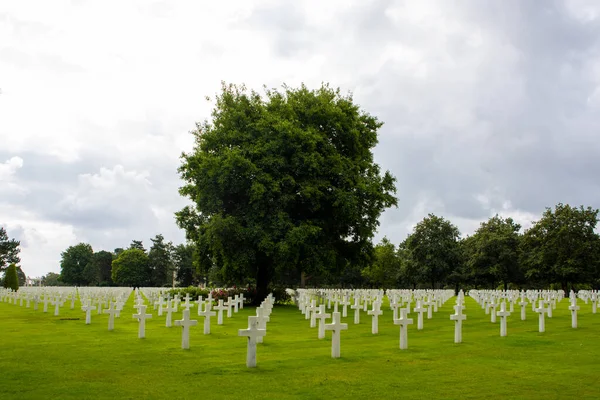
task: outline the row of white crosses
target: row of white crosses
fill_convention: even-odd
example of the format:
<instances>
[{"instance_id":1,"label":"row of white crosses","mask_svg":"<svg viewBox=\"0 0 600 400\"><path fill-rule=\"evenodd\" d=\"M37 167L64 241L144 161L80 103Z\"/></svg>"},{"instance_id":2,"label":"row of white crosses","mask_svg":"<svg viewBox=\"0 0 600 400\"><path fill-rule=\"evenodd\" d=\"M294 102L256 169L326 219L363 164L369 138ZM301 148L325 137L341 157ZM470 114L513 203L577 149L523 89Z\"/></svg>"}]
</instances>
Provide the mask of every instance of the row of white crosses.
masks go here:
<instances>
[{"instance_id":1,"label":"row of white crosses","mask_svg":"<svg viewBox=\"0 0 600 400\"><path fill-rule=\"evenodd\" d=\"M316 327L318 322L318 339L324 339L326 330L332 330L332 358L340 358L340 331L348 329L348 324L340 322L344 314L339 312L337 306L338 301L343 307L345 303L352 304L348 300L353 297L354 302L350 308L354 311L354 324L360 323L360 311L366 311L371 317L371 334L378 334L379 318L383 313L381 309L382 299L384 295L383 291L367 291L361 290L356 293L348 290L332 294L329 290L299 290L296 294L295 298L301 311L310 322L310 327ZM393 311L393 320L395 324L400 326L400 349L406 349L408 345L407 330L408 325L412 324L413 320L407 317L411 307L412 300L416 299L416 306L414 311L418 313L418 329L423 329L423 314L427 312L430 319L433 312L453 295L453 291L403 291L389 291L385 293L390 300L390 306ZM330 304L329 300L333 300L333 310L331 314L326 312L326 305ZM371 301L371 310L366 309L365 305ZM327 325L326 320L331 317L333 322ZM400 310L400 318L398 318L398 310ZM423 307L421 303L425 304L427 308Z\"/></svg>"},{"instance_id":2,"label":"row of white crosses","mask_svg":"<svg viewBox=\"0 0 600 400\"><path fill-rule=\"evenodd\" d=\"M490 314L492 323L496 322L496 316L501 317L500 326L500 336L507 336L506 319L510 315L515 303L520 306L520 316L521 320L526 320L527 316L527 305L531 303L532 311L538 314L538 331L541 333L545 332L545 317L552 318L554 309L556 309L557 305L564 297L564 291L539 291L535 290L521 291L512 291L472 290L468 294L474 299L486 310L486 314ZM598 295L597 291L585 291L581 290L577 295L572 291L570 292L568 309L571 311L572 318L572 328L577 328L577 314L581 307L577 303L578 297L585 302L588 299L592 300L592 313L596 312L596 304L598 300ZM497 304L500 304L500 311L496 311ZM506 310L507 302L510 306L510 310Z\"/></svg>"},{"instance_id":3,"label":"row of white crosses","mask_svg":"<svg viewBox=\"0 0 600 400\"><path fill-rule=\"evenodd\" d=\"M263 339L266 334L266 323L270 320L270 316L275 299L272 294L269 294L266 299L262 302L261 306L256 309L256 316L248 316L248 329L240 329L238 332L238 336L247 337L247 350L246 367L251 368L256 367L257 361L257 343L263 343Z\"/></svg>"}]
</instances>

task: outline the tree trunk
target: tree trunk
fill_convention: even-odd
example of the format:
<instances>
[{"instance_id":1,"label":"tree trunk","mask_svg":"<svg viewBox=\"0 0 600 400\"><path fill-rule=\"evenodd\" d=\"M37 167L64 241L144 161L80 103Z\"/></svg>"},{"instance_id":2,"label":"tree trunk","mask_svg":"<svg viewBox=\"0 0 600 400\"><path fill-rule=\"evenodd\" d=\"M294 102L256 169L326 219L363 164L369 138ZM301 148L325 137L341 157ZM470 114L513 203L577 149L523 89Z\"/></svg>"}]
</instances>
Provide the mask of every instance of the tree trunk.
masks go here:
<instances>
[{"instance_id":1,"label":"tree trunk","mask_svg":"<svg viewBox=\"0 0 600 400\"><path fill-rule=\"evenodd\" d=\"M301 272L300 282L300 286L301 288L305 288L306 284L306 275L304 271Z\"/></svg>"},{"instance_id":2,"label":"tree trunk","mask_svg":"<svg viewBox=\"0 0 600 400\"><path fill-rule=\"evenodd\" d=\"M508 282L504 281L504 290L507 291L508 289Z\"/></svg>"},{"instance_id":3,"label":"tree trunk","mask_svg":"<svg viewBox=\"0 0 600 400\"><path fill-rule=\"evenodd\" d=\"M269 286L271 282L271 264L270 266L271 260L263 258L258 262L260 263L257 268L256 283L256 295L252 305L259 306L269 293Z\"/></svg>"}]
</instances>

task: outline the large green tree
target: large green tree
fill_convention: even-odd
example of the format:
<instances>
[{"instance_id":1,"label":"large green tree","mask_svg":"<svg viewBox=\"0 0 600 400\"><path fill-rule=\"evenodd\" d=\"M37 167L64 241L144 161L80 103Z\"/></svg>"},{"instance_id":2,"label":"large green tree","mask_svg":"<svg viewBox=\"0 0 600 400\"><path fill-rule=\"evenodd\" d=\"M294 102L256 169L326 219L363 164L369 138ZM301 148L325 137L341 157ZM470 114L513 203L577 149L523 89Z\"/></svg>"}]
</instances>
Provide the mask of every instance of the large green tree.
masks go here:
<instances>
[{"instance_id":1,"label":"large green tree","mask_svg":"<svg viewBox=\"0 0 600 400\"><path fill-rule=\"evenodd\" d=\"M17 291L19 288L19 283L18 279L17 268L15 264L13 263L12 262L6 270L3 282L3 286L6 288L13 289L11 290Z\"/></svg>"},{"instance_id":2,"label":"large green tree","mask_svg":"<svg viewBox=\"0 0 600 400\"><path fill-rule=\"evenodd\" d=\"M438 284L447 282L457 268L460 268L461 258L459 243L459 229L449 221L434 214L430 214L417 224L403 246L406 252L405 256L407 260L405 274L410 281L430 283L433 289Z\"/></svg>"},{"instance_id":3,"label":"large green tree","mask_svg":"<svg viewBox=\"0 0 600 400\"><path fill-rule=\"evenodd\" d=\"M566 292L570 284L589 283L596 281L600 262L600 239L595 230L598 220L599 209L579 207L572 207L567 204L558 203L554 210L547 208L539 221L524 233L522 243L522 253L521 261L526 270L527 277L542 283L559 283Z\"/></svg>"},{"instance_id":4,"label":"large green tree","mask_svg":"<svg viewBox=\"0 0 600 400\"><path fill-rule=\"evenodd\" d=\"M476 285L486 285L495 289L497 283L503 283L506 291L508 284L522 282L523 277L519 262L519 248L521 236L519 232L522 227L511 218L503 218L496 215L487 221L482 223L473 235L463 241L463 251L469 277Z\"/></svg>"},{"instance_id":5,"label":"large green tree","mask_svg":"<svg viewBox=\"0 0 600 400\"><path fill-rule=\"evenodd\" d=\"M276 278L293 270L300 279L301 273L341 272L350 263L366 266L373 254L372 240L381 212L386 208L396 204L394 179L389 172L383 173L373 159L372 150L377 143L377 132L382 123L358 107L350 96L345 96L325 85L316 90L309 90L304 85L297 89L285 87L281 90L265 90L265 95L236 86L224 84L212 114L212 121L199 124L193 134L196 140L194 151L182 155L181 176L185 183L179 193L192 199L196 206L185 208L176 214L179 225L186 230L188 238L203 247L213 264L222 270L224 276L241 282L250 279L256 281L258 301L267 294L268 285Z\"/></svg>"},{"instance_id":6,"label":"large green tree","mask_svg":"<svg viewBox=\"0 0 600 400\"><path fill-rule=\"evenodd\" d=\"M91 245L86 243L80 243L74 246L71 246L61 254L61 279L65 284L72 285L84 285L88 284L88 280L84 271L86 267L92 259L94 253Z\"/></svg>"},{"instance_id":7,"label":"large green tree","mask_svg":"<svg viewBox=\"0 0 600 400\"><path fill-rule=\"evenodd\" d=\"M151 282L154 287L161 287L172 282L173 277L172 274L174 270L172 255L172 248L173 246L171 242L165 243L163 235L157 234L155 238L151 239L152 245L148 254L149 264L152 280Z\"/></svg>"},{"instance_id":8,"label":"large green tree","mask_svg":"<svg viewBox=\"0 0 600 400\"><path fill-rule=\"evenodd\" d=\"M6 229L0 225L0 272L6 269L8 265L13 264L17 264L21 261L18 255L20 251L20 242L14 239L9 239Z\"/></svg>"},{"instance_id":9,"label":"large green tree","mask_svg":"<svg viewBox=\"0 0 600 400\"><path fill-rule=\"evenodd\" d=\"M121 252L117 258L112 263L112 279L117 285L135 287L139 287L148 286L151 281L151 276L148 261L148 255L143 251L137 248L133 248Z\"/></svg>"}]
</instances>

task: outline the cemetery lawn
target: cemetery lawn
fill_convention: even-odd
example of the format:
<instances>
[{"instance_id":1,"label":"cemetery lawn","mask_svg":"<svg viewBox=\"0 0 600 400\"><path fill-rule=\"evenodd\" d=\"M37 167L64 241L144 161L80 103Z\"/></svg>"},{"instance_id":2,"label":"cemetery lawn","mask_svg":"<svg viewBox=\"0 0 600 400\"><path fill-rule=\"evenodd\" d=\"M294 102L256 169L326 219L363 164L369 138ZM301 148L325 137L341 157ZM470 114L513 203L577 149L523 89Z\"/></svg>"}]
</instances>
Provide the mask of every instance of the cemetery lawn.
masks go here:
<instances>
[{"instance_id":1,"label":"cemetery lawn","mask_svg":"<svg viewBox=\"0 0 600 400\"><path fill-rule=\"evenodd\" d=\"M546 318L546 333L538 333L538 318L527 305L527 321L521 321L518 305L508 320L508 337L499 337L499 323L493 324L473 299L467 297L462 344L453 344L454 324L449 318L455 299L450 300L429 320L424 318L424 330L416 331L416 313L410 315L414 320L408 331L408 350L399 350L399 327L392 324L392 313L386 305L380 318L379 335L371 335L371 318L361 312L361 324L353 325L353 311L347 310L349 330L341 332L341 359L331 359L331 332L322 340L317 339L317 332L294 306L275 306L264 342L258 345L258 368L248 369L245 365L247 338L237 337L237 331L247 327L247 316L255 313L255 309L247 306L219 327L212 318L211 335L202 335L203 318L192 308L192 318L198 320L198 326L191 327L190 350L181 350L181 327L164 327L165 319L150 308L153 318L147 321L146 339L137 339L138 322L132 318L133 305L131 297L111 333L107 329L108 316L92 312L92 325L84 325L85 314L77 303L74 311L66 301L60 316L53 316L53 307L45 314L40 311L0 302L0 330L2 341L0 353L0 399L141 399L164 398L174 399L197 398L220 399L328 399L335 398L376 399L410 398L421 399L478 399L487 398L534 399L600 399L600 314L592 314L590 305L580 301L579 328L572 330L567 298L559 303L552 318ZM180 312L173 315L173 321L182 317Z\"/></svg>"}]
</instances>

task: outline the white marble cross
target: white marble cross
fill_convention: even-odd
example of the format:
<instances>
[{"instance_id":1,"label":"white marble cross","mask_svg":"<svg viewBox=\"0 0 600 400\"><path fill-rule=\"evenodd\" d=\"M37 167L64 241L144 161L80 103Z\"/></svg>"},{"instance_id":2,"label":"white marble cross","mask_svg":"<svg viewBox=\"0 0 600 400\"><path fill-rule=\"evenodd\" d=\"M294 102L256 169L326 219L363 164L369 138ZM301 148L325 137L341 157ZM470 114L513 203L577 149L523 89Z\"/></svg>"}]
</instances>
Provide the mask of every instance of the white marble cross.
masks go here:
<instances>
[{"instance_id":1,"label":"white marble cross","mask_svg":"<svg viewBox=\"0 0 600 400\"><path fill-rule=\"evenodd\" d=\"M190 320L190 309L183 309L182 320L176 320L174 325L182 327L182 349L190 349L190 327L198 324L198 320Z\"/></svg>"},{"instance_id":2,"label":"white marble cross","mask_svg":"<svg viewBox=\"0 0 600 400\"><path fill-rule=\"evenodd\" d=\"M195 302L197 306L197 311L199 316L201 311L202 311L204 302L203 297L204 296L199 296L197 300Z\"/></svg>"},{"instance_id":3,"label":"white marble cross","mask_svg":"<svg viewBox=\"0 0 600 400\"><path fill-rule=\"evenodd\" d=\"M210 319L212 316L216 316L216 312L212 310L212 303L207 301L204 307L204 311L200 312L199 315L204 317L204 334L206 335L210 334Z\"/></svg>"},{"instance_id":4,"label":"white marble cross","mask_svg":"<svg viewBox=\"0 0 600 400\"><path fill-rule=\"evenodd\" d=\"M342 316L343 318L347 317L347 306L351 304L350 303L347 295L344 295L343 300L340 304L342 305Z\"/></svg>"},{"instance_id":5,"label":"white marble cross","mask_svg":"<svg viewBox=\"0 0 600 400\"><path fill-rule=\"evenodd\" d=\"M427 311L427 309L421 306L421 300L417 300L416 306L413 311L418 313L417 324L417 329L422 331L423 327L423 313Z\"/></svg>"},{"instance_id":6,"label":"white marble cross","mask_svg":"<svg viewBox=\"0 0 600 400\"><path fill-rule=\"evenodd\" d=\"M262 339L266 334L266 330L258 327L259 324L258 317L254 316L248 316L248 328L238 330L238 336L246 336L248 339L246 364L248 368L256 367L256 357L257 343L259 338Z\"/></svg>"},{"instance_id":7,"label":"white marble cross","mask_svg":"<svg viewBox=\"0 0 600 400\"><path fill-rule=\"evenodd\" d=\"M382 304L378 301L374 301L372 304L372 310L368 311L367 313L372 316L372 334L378 334L378 317L383 313L380 308Z\"/></svg>"},{"instance_id":8,"label":"white marble cross","mask_svg":"<svg viewBox=\"0 0 600 400\"><path fill-rule=\"evenodd\" d=\"M312 299L311 302L310 306L306 308L306 313L307 318L310 312L310 327L312 328L316 327L316 310L317 312L318 308L316 305L316 300Z\"/></svg>"},{"instance_id":9,"label":"white marble cross","mask_svg":"<svg viewBox=\"0 0 600 400\"><path fill-rule=\"evenodd\" d=\"M230 297L229 296L227 302L224 302L224 304L227 308L227 317L231 319L232 315L233 299Z\"/></svg>"},{"instance_id":10,"label":"white marble cross","mask_svg":"<svg viewBox=\"0 0 600 400\"><path fill-rule=\"evenodd\" d=\"M239 301L239 295L235 295L233 301L233 311L234 313L238 313Z\"/></svg>"},{"instance_id":11,"label":"white marble cross","mask_svg":"<svg viewBox=\"0 0 600 400\"><path fill-rule=\"evenodd\" d=\"M81 310L86 312L86 317L85 324L91 324L91 311L96 309L95 308L93 305L89 304L86 305L81 308Z\"/></svg>"},{"instance_id":12,"label":"white marble cross","mask_svg":"<svg viewBox=\"0 0 600 400\"><path fill-rule=\"evenodd\" d=\"M511 314L510 312L506 310L506 304L507 303L503 302L500 305L500 311L497 311L495 314L501 318L500 325L500 336L502 337L507 336L507 317Z\"/></svg>"},{"instance_id":13,"label":"white marble cross","mask_svg":"<svg viewBox=\"0 0 600 400\"><path fill-rule=\"evenodd\" d=\"M407 312L406 308L400 308L400 319L394 319L394 324L400 325L400 329L399 346L400 349L407 349L408 343L407 335L407 331L408 325L413 324L413 319L407 317Z\"/></svg>"},{"instance_id":14,"label":"white marble cross","mask_svg":"<svg viewBox=\"0 0 600 400\"><path fill-rule=\"evenodd\" d=\"M432 319L432 313L434 302L431 298L430 296L426 301L422 302L422 306L427 306L427 319Z\"/></svg>"},{"instance_id":15,"label":"white marble cross","mask_svg":"<svg viewBox=\"0 0 600 400\"><path fill-rule=\"evenodd\" d=\"M166 304L163 308L163 310L167 313L166 316L166 321L165 326L169 328L172 327L172 313L176 310L173 306L172 300L168 300L167 299Z\"/></svg>"},{"instance_id":16,"label":"white marble cross","mask_svg":"<svg viewBox=\"0 0 600 400\"><path fill-rule=\"evenodd\" d=\"M256 315L258 322L258 328L260 329L264 329L266 332L266 323L270 321L270 317L267 316L265 310L263 306L257 307L256 314ZM259 337L257 340L259 344L263 342L263 337Z\"/></svg>"},{"instance_id":17,"label":"white marble cross","mask_svg":"<svg viewBox=\"0 0 600 400\"><path fill-rule=\"evenodd\" d=\"M450 319L455 321L455 328L454 343L462 343L462 323L467 317L462 312L464 307L461 303L454 306L455 313L452 315L450 315Z\"/></svg>"},{"instance_id":18,"label":"white marble cross","mask_svg":"<svg viewBox=\"0 0 600 400\"><path fill-rule=\"evenodd\" d=\"M331 324L325 324L325 330L332 330L332 348L331 352L332 358L340 358L340 342L341 330L348 330L348 324L344 323L341 323L340 318L340 312L333 312L333 320Z\"/></svg>"},{"instance_id":19,"label":"white marble cross","mask_svg":"<svg viewBox=\"0 0 600 400\"><path fill-rule=\"evenodd\" d=\"M489 305L491 317L491 322L494 323L496 322L496 310L497 304L494 298L492 296L492 299Z\"/></svg>"},{"instance_id":20,"label":"white marble cross","mask_svg":"<svg viewBox=\"0 0 600 400\"><path fill-rule=\"evenodd\" d=\"M571 300L571 305L567 308L571 311L572 321L572 328L576 329L578 326L577 312L581 308L577 305L577 301L576 297L572 297Z\"/></svg>"},{"instance_id":21,"label":"white marble cross","mask_svg":"<svg viewBox=\"0 0 600 400\"><path fill-rule=\"evenodd\" d=\"M547 310L547 308L545 308L545 302L542 298L539 301L539 307L534 310L539 314L539 332L541 333L545 332L545 313Z\"/></svg>"},{"instance_id":22,"label":"white marble cross","mask_svg":"<svg viewBox=\"0 0 600 400\"><path fill-rule=\"evenodd\" d=\"M54 316L59 316L60 307L61 305L61 301L59 297L57 296L52 303L55 307L54 314Z\"/></svg>"},{"instance_id":23,"label":"white marble cross","mask_svg":"<svg viewBox=\"0 0 600 400\"><path fill-rule=\"evenodd\" d=\"M108 325L108 330L110 331L114 330L114 321L115 317L118 312L116 303L112 303L110 307L102 312L105 314L109 314Z\"/></svg>"},{"instance_id":24,"label":"white marble cross","mask_svg":"<svg viewBox=\"0 0 600 400\"><path fill-rule=\"evenodd\" d=\"M228 307L224 306L222 298L218 300L218 305L213 308L216 310L217 310L217 323L218 325L222 325L223 323L223 311L227 310Z\"/></svg>"},{"instance_id":25,"label":"white marble cross","mask_svg":"<svg viewBox=\"0 0 600 400\"><path fill-rule=\"evenodd\" d=\"M45 294L44 297L43 304L44 302L43 311L45 313L49 312L48 311L48 303L50 302L48 294Z\"/></svg>"},{"instance_id":26,"label":"white marble cross","mask_svg":"<svg viewBox=\"0 0 600 400\"><path fill-rule=\"evenodd\" d=\"M523 296L518 304L521 306L521 319L522 321L526 320L526 307L528 303L527 302Z\"/></svg>"},{"instance_id":27,"label":"white marble cross","mask_svg":"<svg viewBox=\"0 0 600 400\"><path fill-rule=\"evenodd\" d=\"M244 307L244 302L245 300L243 292L242 294L241 292L238 299L239 305L239 309L243 309Z\"/></svg>"},{"instance_id":28,"label":"white marble cross","mask_svg":"<svg viewBox=\"0 0 600 400\"><path fill-rule=\"evenodd\" d=\"M357 297L355 297L355 304L350 307L352 309L354 309L354 324L359 324L360 322L360 310L362 309L362 305L360 303L360 299L357 295Z\"/></svg>"},{"instance_id":29,"label":"white marble cross","mask_svg":"<svg viewBox=\"0 0 600 400\"><path fill-rule=\"evenodd\" d=\"M325 338L325 321L326 319L331 317L331 314L325 312L325 306L326 305L322 304L319 307L319 313L316 314L315 318L318 319L318 338L321 339Z\"/></svg>"},{"instance_id":30,"label":"white marble cross","mask_svg":"<svg viewBox=\"0 0 600 400\"><path fill-rule=\"evenodd\" d=\"M134 314L132 318L137 318L139 321L138 338L141 338L139 339L145 338L145 320L148 319L152 318L152 314L146 314L147 305L139 305L137 306L138 310L138 314Z\"/></svg>"}]
</instances>

